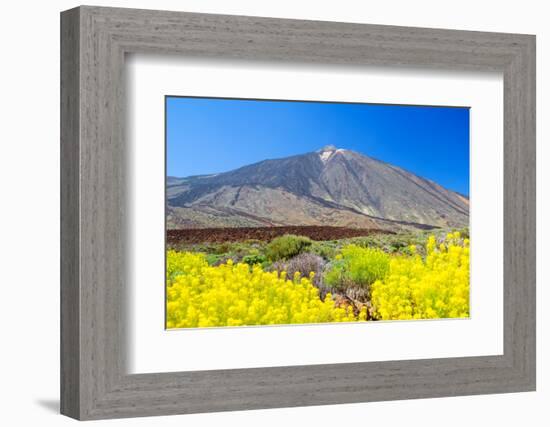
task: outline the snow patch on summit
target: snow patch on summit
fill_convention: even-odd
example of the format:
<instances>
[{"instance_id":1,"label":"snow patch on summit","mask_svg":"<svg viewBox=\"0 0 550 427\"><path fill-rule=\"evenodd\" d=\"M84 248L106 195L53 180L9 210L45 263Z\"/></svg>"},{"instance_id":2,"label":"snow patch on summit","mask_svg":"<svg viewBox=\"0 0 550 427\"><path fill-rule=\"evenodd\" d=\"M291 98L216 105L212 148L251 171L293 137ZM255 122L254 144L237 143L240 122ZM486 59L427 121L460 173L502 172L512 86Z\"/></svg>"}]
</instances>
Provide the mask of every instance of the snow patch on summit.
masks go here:
<instances>
[{"instance_id":1,"label":"snow patch on summit","mask_svg":"<svg viewBox=\"0 0 550 427\"><path fill-rule=\"evenodd\" d=\"M332 145L329 145L318 151L319 155L320 158L323 163L325 163L336 153L343 153L347 150L338 148Z\"/></svg>"},{"instance_id":2,"label":"snow patch on summit","mask_svg":"<svg viewBox=\"0 0 550 427\"><path fill-rule=\"evenodd\" d=\"M320 153L320 158L324 164L325 163L326 163L330 157L334 152L335 151L324 151Z\"/></svg>"}]
</instances>

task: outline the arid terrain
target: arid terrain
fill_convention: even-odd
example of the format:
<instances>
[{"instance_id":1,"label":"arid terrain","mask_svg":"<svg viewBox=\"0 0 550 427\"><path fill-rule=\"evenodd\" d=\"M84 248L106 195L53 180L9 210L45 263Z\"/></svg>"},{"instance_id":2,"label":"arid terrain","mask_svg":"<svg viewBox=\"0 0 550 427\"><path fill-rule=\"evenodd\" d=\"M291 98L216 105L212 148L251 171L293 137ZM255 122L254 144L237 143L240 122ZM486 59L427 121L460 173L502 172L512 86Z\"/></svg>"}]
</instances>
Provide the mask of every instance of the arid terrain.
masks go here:
<instances>
[{"instance_id":1,"label":"arid terrain","mask_svg":"<svg viewBox=\"0 0 550 427\"><path fill-rule=\"evenodd\" d=\"M276 237L282 236L286 234L291 234L304 236L316 241L333 240L372 235L376 233L395 234L390 231L382 231L374 229L366 229L339 227L317 226L282 226L280 227L243 227L221 228L179 229L167 230L167 244L172 245L176 245L180 243L210 243L233 242L251 240L269 241Z\"/></svg>"},{"instance_id":2,"label":"arid terrain","mask_svg":"<svg viewBox=\"0 0 550 427\"><path fill-rule=\"evenodd\" d=\"M279 159L266 160L227 172L208 175L184 177L167 177L167 229L235 227L316 226L336 226L350 228L375 229L395 231L433 228L466 227L469 220L469 199L432 181L413 174L401 168L354 151L327 146L318 151Z\"/></svg>"}]
</instances>

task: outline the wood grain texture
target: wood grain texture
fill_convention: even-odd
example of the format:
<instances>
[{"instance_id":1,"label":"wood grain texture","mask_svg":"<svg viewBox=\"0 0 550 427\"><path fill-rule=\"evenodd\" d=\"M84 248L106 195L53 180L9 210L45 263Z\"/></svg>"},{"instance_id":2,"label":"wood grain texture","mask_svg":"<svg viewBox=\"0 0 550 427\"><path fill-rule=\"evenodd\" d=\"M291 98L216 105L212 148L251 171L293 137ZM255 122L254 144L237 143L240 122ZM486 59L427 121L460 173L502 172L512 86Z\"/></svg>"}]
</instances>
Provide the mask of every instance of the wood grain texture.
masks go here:
<instances>
[{"instance_id":1,"label":"wood grain texture","mask_svg":"<svg viewBox=\"0 0 550 427\"><path fill-rule=\"evenodd\" d=\"M476 32L171 12L91 7L85 6L62 13L61 175L62 199L62 345L61 412L77 419L94 419L297 406L535 390L535 36ZM128 375L125 367L126 353L125 297L130 275L126 261L128 238L126 219L126 166L124 56L128 53L172 54L201 57L328 64L341 66L384 65L457 70L501 71L504 75L504 158L505 165L504 196L504 355L497 356L248 369Z\"/></svg>"},{"instance_id":2,"label":"wood grain texture","mask_svg":"<svg viewBox=\"0 0 550 427\"><path fill-rule=\"evenodd\" d=\"M61 240L60 244L61 252L61 296L60 300L61 314L61 371L60 383L61 389L61 412L73 417L78 417L80 413L80 387L79 376L80 372L79 341L80 310L79 265L79 164L79 98L80 94L79 79L79 10L65 12L61 21L61 113L61 133L60 162L61 166Z\"/></svg>"}]
</instances>

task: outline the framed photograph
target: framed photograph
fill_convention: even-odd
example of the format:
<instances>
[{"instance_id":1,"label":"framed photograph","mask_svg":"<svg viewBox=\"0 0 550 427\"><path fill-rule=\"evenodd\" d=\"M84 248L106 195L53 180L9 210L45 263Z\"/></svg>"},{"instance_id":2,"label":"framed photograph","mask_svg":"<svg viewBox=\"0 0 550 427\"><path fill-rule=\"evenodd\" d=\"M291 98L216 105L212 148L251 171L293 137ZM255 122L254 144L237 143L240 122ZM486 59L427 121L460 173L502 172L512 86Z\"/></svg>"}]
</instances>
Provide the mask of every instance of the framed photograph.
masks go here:
<instances>
[{"instance_id":1,"label":"framed photograph","mask_svg":"<svg viewBox=\"0 0 550 427\"><path fill-rule=\"evenodd\" d=\"M476 32L81 6L61 13L61 413L81 420L345 403L535 390L535 37L530 35Z\"/></svg>"}]
</instances>

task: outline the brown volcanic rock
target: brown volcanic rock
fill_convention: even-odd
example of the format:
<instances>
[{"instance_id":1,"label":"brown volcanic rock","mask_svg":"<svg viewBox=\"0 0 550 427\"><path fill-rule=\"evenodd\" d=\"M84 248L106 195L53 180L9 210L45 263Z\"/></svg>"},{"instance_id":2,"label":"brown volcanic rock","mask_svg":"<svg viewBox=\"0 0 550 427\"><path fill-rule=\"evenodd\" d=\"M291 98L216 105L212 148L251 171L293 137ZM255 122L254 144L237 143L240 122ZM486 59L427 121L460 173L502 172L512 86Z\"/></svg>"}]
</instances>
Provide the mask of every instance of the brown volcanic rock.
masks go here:
<instances>
[{"instance_id":1,"label":"brown volcanic rock","mask_svg":"<svg viewBox=\"0 0 550 427\"><path fill-rule=\"evenodd\" d=\"M169 178L167 182L168 216L168 228L241 227L304 225L325 225L364 228L396 229L404 226L420 226L456 227L468 225L469 211L468 199L431 181L417 176L400 168L353 151L327 147L320 151L281 159L267 160L228 172L214 175L179 178Z\"/></svg>"},{"instance_id":2,"label":"brown volcanic rock","mask_svg":"<svg viewBox=\"0 0 550 427\"><path fill-rule=\"evenodd\" d=\"M275 227L236 227L171 229L167 230L166 237L167 243L171 245L208 242L213 243L229 242L249 240L256 240L269 241L277 237L287 234L294 234L308 237L313 240L322 241L367 236L381 232L377 229L348 228L344 227L314 226L277 226ZM385 232L391 234L391 231Z\"/></svg>"}]
</instances>

